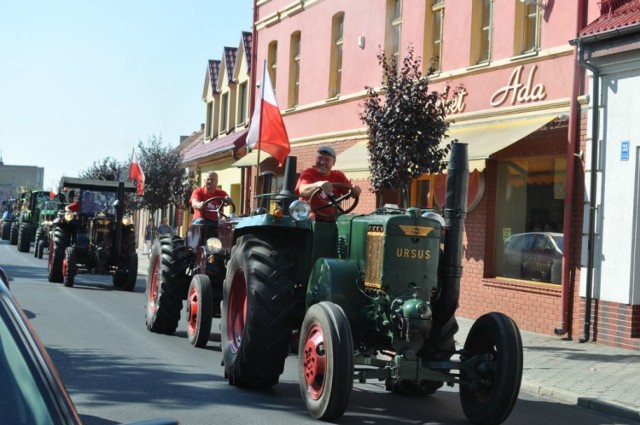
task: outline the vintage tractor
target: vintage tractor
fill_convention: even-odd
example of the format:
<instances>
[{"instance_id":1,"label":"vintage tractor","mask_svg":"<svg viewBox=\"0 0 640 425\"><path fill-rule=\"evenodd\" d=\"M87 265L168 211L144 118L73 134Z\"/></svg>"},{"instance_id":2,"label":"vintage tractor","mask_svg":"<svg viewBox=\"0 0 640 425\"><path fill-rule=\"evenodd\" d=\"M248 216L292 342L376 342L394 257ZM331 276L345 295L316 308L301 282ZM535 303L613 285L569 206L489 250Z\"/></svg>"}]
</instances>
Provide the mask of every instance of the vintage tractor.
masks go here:
<instances>
[{"instance_id":1,"label":"vintage tractor","mask_svg":"<svg viewBox=\"0 0 640 425\"><path fill-rule=\"evenodd\" d=\"M150 331L165 334L173 334L177 328L182 308L182 301L186 300L185 316L187 321L187 338L194 347L205 347L210 336L213 317L220 317L220 303L222 299L222 286L226 271L225 262L229 255L230 248L223 249L221 240L228 241L226 245L230 245L231 230L235 221L235 205L222 197L214 197L204 201L205 207L203 214L206 219L204 223L190 225L184 240L176 235L165 235L155 240L152 249L146 285L146 326ZM227 206L231 218L223 212Z\"/></svg>"},{"instance_id":2,"label":"vintage tractor","mask_svg":"<svg viewBox=\"0 0 640 425\"><path fill-rule=\"evenodd\" d=\"M54 221L49 247L48 277L50 282L61 282L68 287L73 287L77 273L112 274L115 287L133 292L137 277L138 262L134 224L131 212L126 209L126 193L136 191L135 186L131 183L64 177L60 181L61 193L67 193L71 201L78 196L77 207L60 214Z\"/></svg>"},{"instance_id":3,"label":"vintage tractor","mask_svg":"<svg viewBox=\"0 0 640 425\"><path fill-rule=\"evenodd\" d=\"M14 209L15 209L16 199L14 198L8 198L2 201L2 216L1 239L4 240L9 240L12 224L15 220L16 216Z\"/></svg>"},{"instance_id":4,"label":"vintage tractor","mask_svg":"<svg viewBox=\"0 0 640 425\"><path fill-rule=\"evenodd\" d=\"M54 221L62 211L64 208L64 204L58 199L56 198L45 201L42 205L39 216L39 223L35 232L34 243L34 257L43 259L44 251L49 249L50 241L50 234L52 231L52 226Z\"/></svg>"},{"instance_id":5,"label":"vintage tractor","mask_svg":"<svg viewBox=\"0 0 640 425\"><path fill-rule=\"evenodd\" d=\"M40 213L44 203L50 199L50 192L39 190L37 191L28 191L23 193L21 211L18 220L18 234L16 243L18 251L23 252L29 252L31 243L34 239L36 229L40 220Z\"/></svg>"},{"instance_id":6,"label":"vintage tractor","mask_svg":"<svg viewBox=\"0 0 640 425\"><path fill-rule=\"evenodd\" d=\"M458 384L463 411L470 421L479 424L499 424L508 417L518 397L523 367L522 343L518 327L512 319L498 312L485 314L474 323L462 348L456 349L454 336L458 329L455 313L460 291L462 246L467 198L468 164L466 145L453 142L447 175L447 194L443 217L438 212L414 208L382 208L365 215L341 215L336 224L337 238L316 222L313 231L301 200L287 209L282 201L273 213L261 213L238 220L233 230L232 247L223 288L221 338L225 377L234 385L260 389L275 386L284 367L292 331L299 330L298 348L300 389L304 403L312 416L327 421L340 417L345 411L354 380L363 383L370 379L384 381L388 390L400 394L427 395L442 386ZM345 211L339 199L334 201L336 214ZM286 192L278 201L290 200ZM327 256L327 247L332 248L333 254Z\"/></svg>"}]
</instances>

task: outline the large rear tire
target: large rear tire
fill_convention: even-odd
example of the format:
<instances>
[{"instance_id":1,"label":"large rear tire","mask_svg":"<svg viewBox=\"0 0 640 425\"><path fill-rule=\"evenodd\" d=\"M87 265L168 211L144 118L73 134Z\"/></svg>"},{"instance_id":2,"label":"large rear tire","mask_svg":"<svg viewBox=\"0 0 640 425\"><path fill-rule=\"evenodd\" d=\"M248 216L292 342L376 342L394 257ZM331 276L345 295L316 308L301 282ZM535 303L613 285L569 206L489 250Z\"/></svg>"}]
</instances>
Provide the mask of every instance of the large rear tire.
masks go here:
<instances>
[{"instance_id":1,"label":"large rear tire","mask_svg":"<svg viewBox=\"0 0 640 425\"><path fill-rule=\"evenodd\" d=\"M189 342L195 347L201 348L206 347L211 331L213 312L213 296L211 283L209 277L203 274L196 274L192 279L189 287L185 309L187 322L187 334Z\"/></svg>"},{"instance_id":2,"label":"large rear tire","mask_svg":"<svg viewBox=\"0 0 640 425\"><path fill-rule=\"evenodd\" d=\"M32 227L30 223L24 222L20 224L18 234L17 248L19 252L29 252L30 248L31 239L32 233Z\"/></svg>"},{"instance_id":3,"label":"large rear tire","mask_svg":"<svg viewBox=\"0 0 640 425\"><path fill-rule=\"evenodd\" d=\"M50 242L48 269L48 279L50 282L63 283L63 263L65 256L65 250L70 241L70 236L60 228L56 227L53 233L53 238Z\"/></svg>"},{"instance_id":4,"label":"large rear tire","mask_svg":"<svg viewBox=\"0 0 640 425\"><path fill-rule=\"evenodd\" d=\"M10 245L17 245L18 242L19 224L17 220L11 223L9 241Z\"/></svg>"},{"instance_id":5,"label":"large rear tire","mask_svg":"<svg viewBox=\"0 0 640 425\"><path fill-rule=\"evenodd\" d=\"M225 375L232 385L261 389L271 387L277 383L284 368L284 363L289 351L289 340L292 332L293 286L290 270L293 266L293 254L289 247L281 248L274 246L270 241L250 235L244 235L238 239L232 250L223 287L223 296L221 326L221 340Z\"/></svg>"},{"instance_id":6,"label":"large rear tire","mask_svg":"<svg viewBox=\"0 0 640 425\"><path fill-rule=\"evenodd\" d=\"M186 285L187 279L186 271L187 261L183 240L177 236L164 236L156 240L152 248L146 284L146 314L145 319L147 328L153 332L165 334L173 334L177 328L180 318L180 312L182 308L182 288Z\"/></svg>"},{"instance_id":7,"label":"large rear tire","mask_svg":"<svg viewBox=\"0 0 640 425\"><path fill-rule=\"evenodd\" d=\"M309 413L315 418L325 421L332 421L342 416L346 409L353 384L354 366L353 361L353 340L348 319L342 308L333 303L324 301L311 306L306 313L302 324L299 348L299 379L301 395Z\"/></svg>"},{"instance_id":8,"label":"large rear tire","mask_svg":"<svg viewBox=\"0 0 640 425\"><path fill-rule=\"evenodd\" d=\"M483 315L472 325L464 345L464 352L460 359L464 363L473 356L489 355L490 359L481 361L476 364L471 374L465 368L461 369L460 397L463 410L466 416L471 422L482 425L500 424L506 420L515 405L520 390L523 365L523 352L521 336L516 323L509 317L501 313L494 312Z\"/></svg>"},{"instance_id":9,"label":"large rear tire","mask_svg":"<svg viewBox=\"0 0 640 425\"><path fill-rule=\"evenodd\" d=\"M2 228L2 232L1 239L4 240L8 240L10 239L10 235L12 222L3 222Z\"/></svg>"}]
</instances>

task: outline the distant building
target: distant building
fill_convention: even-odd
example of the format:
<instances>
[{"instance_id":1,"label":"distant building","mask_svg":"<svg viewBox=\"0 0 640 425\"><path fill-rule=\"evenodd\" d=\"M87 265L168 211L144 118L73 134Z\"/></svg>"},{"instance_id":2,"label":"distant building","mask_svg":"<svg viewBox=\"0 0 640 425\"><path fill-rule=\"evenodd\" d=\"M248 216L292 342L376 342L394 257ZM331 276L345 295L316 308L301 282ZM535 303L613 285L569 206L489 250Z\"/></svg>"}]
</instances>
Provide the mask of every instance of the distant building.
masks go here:
<instances>
[{"instance_id":1,"label":"distant building","mask_svg":"<svg viewBox=\"0 0 640 425\"><path fill-rule=\"evenodd\" d=\"M5 165L0 157L0 199L4 199L11 196L15 196L19 192L21 188L36 189L40 190L43 188L44 172L44 167L21 165Z\"/></svg>"}]
</instances>

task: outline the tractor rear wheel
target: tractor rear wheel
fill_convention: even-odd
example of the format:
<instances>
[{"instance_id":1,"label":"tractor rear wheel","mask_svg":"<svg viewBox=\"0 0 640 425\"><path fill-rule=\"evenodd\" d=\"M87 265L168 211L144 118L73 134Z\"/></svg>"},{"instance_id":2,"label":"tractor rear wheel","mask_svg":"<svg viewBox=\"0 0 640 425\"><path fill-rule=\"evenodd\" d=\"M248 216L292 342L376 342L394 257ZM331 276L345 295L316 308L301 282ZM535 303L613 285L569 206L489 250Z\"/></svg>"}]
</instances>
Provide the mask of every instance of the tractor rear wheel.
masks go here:
<instances>
[{"instance_id":1,"label":"tractor rear wheel","mask_svg":"<svg viewBox=\"0 0 640 425\"><path fill-rule=\"evenodd\" d=\"M75 276L77 272L77 263L75 247L71 246L66 248L65 253L65 257L63 261L62 273L63 275L63 282L65 287L73 287L74 283Z\"/></svg>"},{"instance_id":2,"label":"tractor rear wheel","mask_svg":"<svg viewBox=\"0 0 640 425\"><path fill-rule=\"evenodd\" d=\"M32 228L30 223L23 222L20 225L18 233L17 248L19 252L29 252L31 239Z\"/></svg>"},{"instance_id":3,"label":"tractor rear wheel","mask_svg":"<svg viewBox=\"0 0 640 425\"><path fill-rule=\"evenodd\" d=\"M50 282L63 283L63 263L65 255L65 250L70 240L69 235L59 228L54 229L53 237L50 241L48 269L48 279Z\"/></svg>"},{"instance_id":4,"label":"tractor rear wheel","mask_svg":"<svg viewBox=\"0 0 640 425\"><path fill-rule=\"evenodd\" d=\"M11 223L9 240L10 245L17 245L18 241L19 225L18 221L15 221Z\"/></svg>"},{"instance_id":5,"label":"tractor rear wheel","mask_svg":"<svg viewBox=\"0 0 640 425\"><path fill-rule=\"evenodd\" d=\"M192 279L189 287L186 304L187 334L189 342L195 347L202 348L206 346L211 332L212 319L213 315L213 298L211 282L208 276L204 274L196 274Z\"/></svg>"},{"instance_id":6,"label":"tractor rear wheel","mask_svg":"<svg viewBox=\"0 0 640 425\"><path fill-rule=\"evenodd\" d=\"M232 385L261 389L271 387L277 383L284 368L284 363L289 351L289 341L292 330L292 310L295 306L293 298L293 281L290 275L290 270L293 266L293 253L289 247L277 247L263 237L259 238L253 235L244 235L238 239L232 250L223 287L223 296L221 326L221 340L225 375Z\"/></svg>"},{"instance_id":7,"label":"tractor rear wheel","mask_svg":"<svg viewBox=\"0 0 640 425\"><path fill-rule=\"evenodd\" d=\"M483 315L472 325L464 345L464 352L461 358L463 364L471 358L477 356L490 356L490 359L481 361L474 365L474 369L471 373L463 367L461 371L460 396L462 407L466 416L471 422L482 425L499 424L506 420L514 406L520 390L523 365L523 352L521 336L516 323L509 317L501 313L494 312Z\"/></svg>"},{"instance_id":8,"label":"tractor rear wheel","mask_svg":"<svg viewBox=\"0 0 640 425\"><path fill-rule=\"evenodd\" d=\"M346 409L353 384L353 340L348 319L342 308L332 302L321 302L310 307L306 313L302 325L300 336L298 365L300 389L303 400L312 417L325 421L332 421L342 416Z\"/></svg>"},{"instance_id":9,"label":"tractor rear wheel","mask_svg":"<svg viewBox=\"0 0 640 425\"><path fill-rule=\"evenodd\" d=\"M2 228L2 232L1 239L4 240L9 240L10 236L11 227L12 223L10 222L3 222Z\"/></svg>"},{"instance_id":10,"label":"tractor rear wheel","mask_svg":"<svg viewBox=\"0 0 640 425\"><path fill-rule=\"evenodd\" d=\"M187 259L183 241L179 236L165 236L155 240L152 249L146 283L146 313L145 318L147 329L153 332L165 334L170 334L174 333L179 323L182 306L182 289L186 284Z\"/></svg>"}]
</instances>

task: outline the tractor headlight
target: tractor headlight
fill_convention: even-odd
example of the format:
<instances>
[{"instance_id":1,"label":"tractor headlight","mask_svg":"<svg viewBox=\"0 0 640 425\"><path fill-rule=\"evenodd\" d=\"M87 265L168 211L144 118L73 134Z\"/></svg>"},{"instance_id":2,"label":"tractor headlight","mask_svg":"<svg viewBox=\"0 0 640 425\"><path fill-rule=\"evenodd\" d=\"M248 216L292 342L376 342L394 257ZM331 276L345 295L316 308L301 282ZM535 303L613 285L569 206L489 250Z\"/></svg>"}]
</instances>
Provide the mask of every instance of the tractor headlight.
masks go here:
<instances>
[{"instance_id":1,"label":"tractor headlight","mask_svg":"<svg viewBox=\"0 0 640 425\"><path fill-rule=\"evenodd\" d=\"M133 216L129 215L125 215L124 217L123 215L122 221L123 225L127 225L126 226L135 224L134 223L134 219Z\"/></svg>"},{"instance_id":2,"label":"tractor headlight","mask_svg":"<svg viewBox=\"0 0 640 425\"><path fill-rule=\"evenodd\" d=\"M222 241L219 239L214 237L212 238L207 239L206 244L206 248L208 253L211 254L215 254L221 251L222 249Z\"/></svg>"},{"instance_id":3,"label":"tractor headlight","mask_svg":"<svg viewBox=\"0 0 640 425\"><path fill-rule=\"evenodd\" d=\"M75 213L71 211L68 211L64 213L64 219L67 221L72 221L75 217Z\"/></svg>"},{"instance_id":4,"label":"tractor headlight","mask_svg":"<svg viewBox=\"0 0 640 425\"><path fill-rule=\"evenodd\" d=\"M303 221L308 219L310 215L311 209L309 205L306 201L300 200L295 200L290 204L289 208L289 212L292 219L298 222Z\"/></svg>"},{"instance_id":5,"label":"tractor headlight","mask_svg":"<svg viewBox=\"0 0 640 425\"><path fill-rule=\"evenodd\" d=\"M439 214L435 212L431 211L428 211L422 214L422 218L427 218L435 220L439 222L442 228L444 228L446 223L444 218Z\"/></svg>"}]
</instances>

